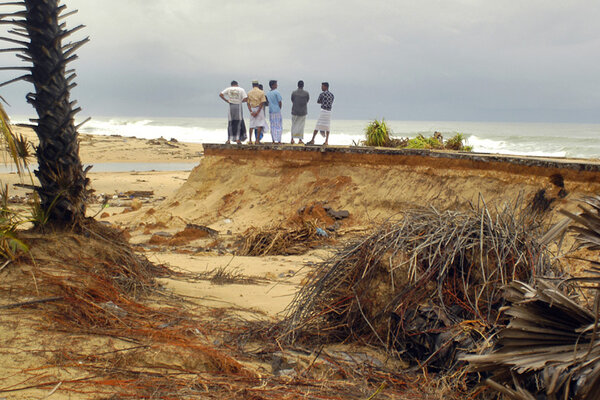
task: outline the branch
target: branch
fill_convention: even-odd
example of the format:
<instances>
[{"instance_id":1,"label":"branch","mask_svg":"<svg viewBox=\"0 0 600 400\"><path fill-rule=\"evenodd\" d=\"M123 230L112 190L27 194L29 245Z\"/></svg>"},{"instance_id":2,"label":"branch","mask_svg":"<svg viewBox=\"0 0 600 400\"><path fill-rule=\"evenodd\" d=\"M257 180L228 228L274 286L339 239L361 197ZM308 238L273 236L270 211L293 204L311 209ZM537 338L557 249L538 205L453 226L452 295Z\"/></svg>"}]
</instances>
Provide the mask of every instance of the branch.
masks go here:
<instances>
[{"instance_id":1,"label":"branch","mask_svg":"<svg viewBox=\"0 0 600 400\"><path fill-rule=\"evenodd\" d=\"M33 300L22 302L10 304L8 305L0 306L0 309L8 309L15 308L27 305L37 304L55 301L61 300L64 298L61 296L57 296L53 297L47 298Z\"/></svg>"}]
</instances>

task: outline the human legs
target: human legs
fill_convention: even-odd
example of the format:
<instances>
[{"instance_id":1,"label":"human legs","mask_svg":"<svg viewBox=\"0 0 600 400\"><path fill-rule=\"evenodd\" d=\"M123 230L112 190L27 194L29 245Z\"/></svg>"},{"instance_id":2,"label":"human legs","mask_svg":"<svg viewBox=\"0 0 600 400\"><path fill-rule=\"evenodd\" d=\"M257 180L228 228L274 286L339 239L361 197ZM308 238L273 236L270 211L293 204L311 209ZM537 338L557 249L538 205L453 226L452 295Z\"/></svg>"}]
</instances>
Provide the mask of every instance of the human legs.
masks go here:
<instances>
[{"instance_id":1,"label":"human legs","mask_svg":"<svg viewBox=\"0 0 600 400\"><path fill-rule=\"evenodd\" d=\"M298 143L303 143L304 131L306 116L300 116L292 115L291 139L291 144L295 144L295 139L298 139Z\"/></svg>"},{"instance_id":2,"label":"human legs","mask_svg":"<svg viewBox=\"0 0 600 400\"><path fill-rule=\"evenodd\" d=\"M255 142L256 144L260 144L260 141L262 137L262 132L263 128L262 127L259 127L255 128Z\"/></svg>"},{"instance_id":3,"label":"human legs","mask_svg":"<svg viewBox=\"0 0 600 400\"><path fill-rule=\"evenodd\" d=\"M313 135L310 141L305 144L310 145L314 144L314 140L318 132L318 131L316 128L313 133Z\"/></svg>"},{"instance_id":4,"label":"human legs","mask_svg":"<svg viewBox=\"0 0 600 400\"><path fill-rule=\"evenodd\" d=\"M273 143L281 143L282 129L282 118L281 113L277 112L275 113L270 113L270 119L271 131L272 139Z\"/></svg>"},{"instance_id":5,"label":"human legs","mask_svg":"<svg viewBox=\"0 0 600 400\"><path fill-rule=\"evenodd\" d=\"M314 144L314 141L317 134L319 131L324 137L325 135L325 140L324 145L328 145L328 140L330 129L330 124L331 112L328 110L321 109L317 123L314 130L312 139L306 144Z\"/></svg>"}]
</instances>

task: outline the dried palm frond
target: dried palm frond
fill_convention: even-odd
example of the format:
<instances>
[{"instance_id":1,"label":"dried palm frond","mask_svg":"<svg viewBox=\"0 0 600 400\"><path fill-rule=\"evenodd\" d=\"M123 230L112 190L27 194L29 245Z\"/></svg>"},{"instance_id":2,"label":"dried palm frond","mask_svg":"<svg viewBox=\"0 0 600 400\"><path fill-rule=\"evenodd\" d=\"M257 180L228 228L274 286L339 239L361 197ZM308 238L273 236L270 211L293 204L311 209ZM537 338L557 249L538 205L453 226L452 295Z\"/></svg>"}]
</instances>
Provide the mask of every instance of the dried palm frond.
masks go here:
<instances>
[{"instance_id":1,"label":"dried palm frond","mask_svg":"<svg viewBox=\"0 0 600 400\"><path fill-rule=\"evenodd\" d=\"M563 294L558 288L540 279L535 288L518 281L512 282L507 289L505 298L513 304L504 312L512 318L508 327L499 332L498 350L486 355L469 355L462 358L470 363L475 371L489 371L493 374L488 380L488 384L507 395L512 399L533 399L543 395L550 399L573 399L590 400L600 398L600 337L598 333L597 315Z\"/></svg>"},{"instance_id":2,"label":"dried palm frond","mask_svg":"<svg viewBox=\"0 0 600 400\"><path fill-rule=\"evenodd\" d=\"M582 205L578 206L582 211L577 215L564 210L559 211L564 214L579 225L572 225L570 230L577 233L576 239L580 246L593 250L600 250L600 196L597 195L593 196L584 197L581 201L591 207L591 210Z\"/></svg>"},{"instance_id":3,"label":"dried palm frond","mask_svg":"<svg viewBox=\"0 0 600 400\"><path fill-rule=\"evenodd\" d=\"M250 228L243 234L244 240L238 255L255 256L278 255L294 255L303 254L310 249L315 247L323 243L324 237L319 235L319 232L323 232L314 221L305 221L291 225L283 223L276 226L263 228Z\"/></svg>"},{"instance_id":4,"label":"dried palm frond","mask_svg":"<svg viewBox=\"0 0 600 400\"><path fill-rule=\"evenodd\" d=\"M499 332L498 348L490 354L480 355L470 355L463 358L477 371L490 371L494 374L487 381L489 386L513 399L532 399L536 398L592 400L600 398L600 325L599 321L600 301L599 261L576 258L593 264L589 270L594 276L574 278L570 281L579 282L581 288L595 289L596 300L593 311L577 303L556 287L543 280L538 281L535 288L520 282L513 282L507 288L505 298L513 304L505 309L505 315L512 318L507 328ZM567 218L556 225L542 239L547 241L562 235L568 227L569 231L574 232L577 246L600 251L600 195L582 198L581 212L577 214L561 210Z\"/></svg>"},{"instance_id":5,"label":"dried palm frond","mask_svg":"<svg viewBox=\"0 0 600 400\"><path fill-rule=\"evenodd\" d=\"M321 264L287 309L286 319L280 324L279 339L293 341L306 337L329 341L359 340L384 347L394 354L398 353L421 366L450 369L457 365L457 355L475 348L499 323L499 310L505 303L501 288L514 279L530 281L536 276L561 274L552 266L548 252L536 241L544 230L542 223L532 217L519 199L513 204L507 204L499 210L489 210L484 202L466 212L447 211L442 213L432 208L402 212L400 221L385 224L372 234L339 250L335 256Z\"/></svg>"}]
</instances>

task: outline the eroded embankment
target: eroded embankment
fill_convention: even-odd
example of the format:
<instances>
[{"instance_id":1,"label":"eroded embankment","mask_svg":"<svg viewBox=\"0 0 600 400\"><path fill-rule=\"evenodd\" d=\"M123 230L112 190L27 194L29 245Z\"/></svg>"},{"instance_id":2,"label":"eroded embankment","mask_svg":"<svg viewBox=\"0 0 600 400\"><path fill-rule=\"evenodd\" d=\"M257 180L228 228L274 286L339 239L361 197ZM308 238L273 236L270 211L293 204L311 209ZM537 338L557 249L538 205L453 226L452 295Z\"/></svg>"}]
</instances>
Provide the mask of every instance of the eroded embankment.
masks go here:
<instances>
[{"instance_id":1,"label":"eroded embankment","mask_svg":"<svg viewBox=\"0 0 600 400\"><path fill-rule=\"evenodd\" d=\"M264 226L288 217L305 205L318 201L325 202L333 208L348 210L352 216L347 223L361 224L393 217L399 210L421 206L432 206L439 210L461 209L479 201L481 195L488 205L514 201L521 193L528 202L543 188L552 208L573 207L571 201L587 194L598 193L600 188L600 167L599 163L576 160L500 156L494 155L340 147L250 146L205 145L205 156L198 167L192 171L186 183L155 212L141 218L156 220L173 219L235 231L243 230L250 226Z\"/></svg>"}]
</instances>

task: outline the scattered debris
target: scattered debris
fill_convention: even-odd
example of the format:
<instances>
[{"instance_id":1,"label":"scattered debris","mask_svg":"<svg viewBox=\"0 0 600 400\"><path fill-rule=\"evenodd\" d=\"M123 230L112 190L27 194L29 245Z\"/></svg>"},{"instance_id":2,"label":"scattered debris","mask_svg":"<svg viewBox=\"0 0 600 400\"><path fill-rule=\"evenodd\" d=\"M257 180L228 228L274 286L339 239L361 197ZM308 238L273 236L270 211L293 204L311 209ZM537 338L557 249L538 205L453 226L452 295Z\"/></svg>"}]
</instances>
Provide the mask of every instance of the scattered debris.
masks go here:
<instances>
[{"instance_id":1,"label":"scattered debris","mask_svg":"<svg viewBox=\"0 0 600 400\"><path fill-rule=\"evenodd\" d=\"M531 207L534 212L540 212L540 213L548 211L553 201L557 199L551 198L546 197L546 189L539 189L534 196L531 203Z\"/></svg>"},{"instance_id":2,"label":"scattered debris","mask_svg":"<svg viewBox=\"0 0 600 400\"><path fill-rule=\"evenodd\" d=\"M327 210L327 214L333 218L337 220L348 218L350 215L349 211L345 210L342 210L336 211L330 208L330 209Z\"/></svg>"},{"instance_id":3,"label":"scattered debris","mask_svg":"<svg viewBox=\"0 0 600 400\"><path fill-rule=\"evenodd\" d=\"M535 276L560 275L559 269L552 266L549 255L536 239L543 231L543 226L532 217L520 198L512 205L508 204L493 214L484 203L466 212L439 212L434 209L413 210L402 213L400 222L384 224L374 233L339 250L335 256L319 265L288 308L285 319L272 331L278 340L294 343L303 340L329 342L356 340L385 348L391 353L410 360L421 368L428 367L434 370L453 370L460 364L458 357L482 342L487 334L495 330L499 322L499 310L504 304L501 288L513 279L529 281Z\"/></svg>"},{"instance_id":4,"label":"scattered debris","mask_svg":"<svg viewBox=\"0 0 600 400\"><path fill-rule=\"evenodd\" d=\"M168 141L161 136L161 138L148 140L148 143L152 145L175 147L175 148L180 147L176 144L178 143L177 141L172 139Z\"/></svg>"},{"instance_id":5,"label":"scattered debris","mask_svg":"<svg viewBox=\"0 0 600 400\"><path fill-rule=\"evenodd\" d=\"M136 190L134 191L128 191L122 194L121 193L122 197L134 198L139 197L151 197L154 195L154 191L142 191Z\"/></svg>"},{"instance_id":6,"label":"scattered debris","mask_svg":"<svg viewBox=\"0 0 600 400\"><path fill-rule=\"evenodd\" d=\"M253 227L248 229L243 235L243 241L239 255L261 256L266 255L286 255L303 254L308 250L330 242L334 233L341 227L339 219L349 218L349 212L344 210L336 211L322 202L315 202L299 209L297 213L288 219L274 226L259 229Z\"/></svg>"},{"instance_id":7,"label":"scattered debris","mask_svg":"<svg viewBox=\"0 0 600 400\"><path fill-rule=\"evenodd\" d=\"M167 243L168 245L173 246L179 246L190 243L191 241L211 236L213 237L218 236L218 231L205 226L198 225L192 224L187 224L184 230L176 233Z\"/></svg>"},{"instance_id":8,"label":"scattered debris","mask_svg":"<svg viewBox=\"0 0 600 400\"><path fill-rule=\"evenodd\" d=\"M277 255L288 255L303 254L308 250L322 244L325 239L321 238L317 231L319 229L314 222L307 221L301 225L295 224L291 227L286 224L281 224L277 226L258 229L259 228L249 228L243 235L243 243L239 251L240 255L254 256Z\"/></svg>"}]
</instances>

